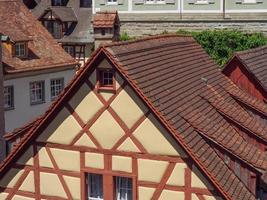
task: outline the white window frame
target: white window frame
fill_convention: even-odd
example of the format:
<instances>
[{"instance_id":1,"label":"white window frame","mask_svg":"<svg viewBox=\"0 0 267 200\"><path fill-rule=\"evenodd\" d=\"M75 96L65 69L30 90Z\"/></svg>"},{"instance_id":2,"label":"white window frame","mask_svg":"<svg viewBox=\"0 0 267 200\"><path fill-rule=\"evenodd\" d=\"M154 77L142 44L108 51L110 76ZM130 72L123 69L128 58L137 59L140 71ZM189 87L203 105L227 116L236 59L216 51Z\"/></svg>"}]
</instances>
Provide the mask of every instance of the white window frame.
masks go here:
<instances>
[{"instance_id":1,"label":"white window frame","mask_svg":"<svg viewBox=\"0 0 267 200\"><path fill-rule=\"evenodd\" d=\"M56 79L51 79L50 82L50 92L51 100L55 100L62 91L63 91L64 87L64 78L54 78Z\"/></svg>"},{"instance_id":2,"label":"white window frame","mask_svg":"<svg viewBox=\"0 0 267 200\"><path fill-rule=\"evenodd\" d=\"M14 88L11 84L10 86L5 86L4 89L4 109L7 110L14 109Z\"/></svg>"},{"instance_id":3,"label":"white window frame","mask_svg":"<svg viewBox=\"0 0 267 200\"><path fill-rule=\"evenodd\" d=\"M16 57L25 57L26 55L26 43L24 42L17 42L17 44L16 42L14 46L15 50L14 48L14 53Z\"/></svg>"},{"instance_id":4,"label":"white window frame","mask_svg":"<svg viewBox=\"0 0 267 200\"><path fill-rule=\"evenodd\" d=\"M107 5L118 5L118 0L107 0Z\"/></svg>"},{"instance_id":5,"label":"white window frame","mask_svg":"<svg viewBox=\"0 0 267 200\"><path fill-rule=\"evenodd\" d=\"M166 3L165 0L146 0L145 3L146 4L165 4Z\"/></svg>"},{"instance_id":6,"label":"white window frame","mask_svg":"<svg viewBox=\"0 0 267 200\"><path fill-rule=\"evenodd\" d=\"M45 102L45 81L36 81L34 82L30 82L30 103L31 105L40 104ZM41 98L37 97L40 96Z\"/></svg>"},{"instance_id":7,"label":"white window frame","mask_svg":"<svg viewBox=\"0 0 267 200\"><path fill-rule=\"evenodd\" d=\"M243 4L256 4L258 2L255 0L243 0Z\"/></svg>"},{"instance_id":8,"label":"white window frame","mask_svg":"<svg viewBox=\"0 0 267 200\"><path fill-rule=\"evenodd\" d=\"M133 199L133 179L128 177L115 176L114 178L115 188L115 195L116 195L115 199L118 200L128 200ZM130 193L131 197L128 197L128 192ZM126 199L125 196L123 194L123 193L126 194ZM130 183L129 181L130 179Z\"/></svg>"},{"instance_id":9,"label":"white window frame","mask_svg":"<svg viewBox=\"0 0 267 200\"><path fill-rule=\"evenodd\" d=\"M88 195L87 199L90 200L104 200L104 193L103 189L104 191L103 183L103 176L102 174L88 173L87 176L87 187ZM93 188L95 189L94 192L96 194L92 194L91 191L92 185L91 187L92 183L94 186L92 187L97 187L94 185L99 184L101 184L102 181L102 185L99 187L103 187L101 188ZM102 180L98 180L93 178L101 178ZM93 183L90 182L92 180L97 182ZM94 195L100 195L98 196L92 196ZM91 176L92 178L92 179L90 178Z\"/></svg>"},{"instance_id":10,"label":"white window frame","mask_svg":"<svg viewBox=\"0 0 267 200\"><path fill-rule=\"evenodd\" d=\"M203 4L201 5L205 4L209 4L209 1L207 0L197 0L195 4Z\"/></svg>"}]
</instances>

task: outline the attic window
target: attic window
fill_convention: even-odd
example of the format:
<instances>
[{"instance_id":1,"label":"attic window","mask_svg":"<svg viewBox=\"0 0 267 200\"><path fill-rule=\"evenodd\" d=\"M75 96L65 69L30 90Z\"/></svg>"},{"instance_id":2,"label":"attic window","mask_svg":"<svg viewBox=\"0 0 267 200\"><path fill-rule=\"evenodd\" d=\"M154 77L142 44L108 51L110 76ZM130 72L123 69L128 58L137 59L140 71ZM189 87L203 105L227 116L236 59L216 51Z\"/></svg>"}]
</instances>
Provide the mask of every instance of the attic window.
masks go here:
<instances>
[{"instance_id":1,"label":"attic window","mask_svg":"<svg viewBox=\"0 0 267 200\"><path fill-rule=\"evenodd\" d=\"M27 55L26 42L18 42L20 43L15 43L14 49L14 53L16 57L26 57Z\"/></svg>"},{"instance_id":2,"label":"attic window","mask_svg":"<svg viewBox=\"0 0 267 200\"><path fill-rule=\"evenodd\" d=\"M115 85L114 78L114 71L111 69L99 69L98 76L99 88L102 89L112 89L116 88L113 86Z\"/></svg>"}]
</instances>

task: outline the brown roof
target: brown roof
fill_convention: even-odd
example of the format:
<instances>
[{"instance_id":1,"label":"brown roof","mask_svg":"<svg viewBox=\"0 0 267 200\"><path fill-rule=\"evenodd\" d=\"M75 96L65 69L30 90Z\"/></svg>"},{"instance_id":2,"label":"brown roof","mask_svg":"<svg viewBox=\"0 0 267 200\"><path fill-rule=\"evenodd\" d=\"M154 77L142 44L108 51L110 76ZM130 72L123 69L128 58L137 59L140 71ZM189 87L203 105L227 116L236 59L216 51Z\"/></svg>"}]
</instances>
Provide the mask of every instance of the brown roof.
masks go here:
<instances>
[{"instance_id":1,"label":"brown roof","mask_svg":"<svg viewBox=\"0 0 267 200\"><path fill-rule=\"evenodd\" d=\"M240 52L238 52L233 56L236 57L237 57L248 71L248 72L252 74L263 88L266 92L267 90L267 45L260 47L244 51ZM224 68L224 69L225 70L227 67Z\"/></svg>"},{"instance_id":2,"label":"brown roof","mask_svg":"<svg viewBox=\"0 0 267 200\"><path fill-rule=\"evenodd\" d=\"M113 11L106 11L104 12L100 12L96 13L93 19L93 27L96 28L110 28L114 27L115 23L117 23L118 17L118 13Z\"/></svg>"},{"instance_id":3,"label":"brown roof","mask_svg":"<svg viewBox=\"0 0 267 200\"><path fill-rule=\"evenodd\" d=\"M12 159L17 159L19 155L41 132L48 124L53 117L64 104L65 100L70 98L77 85L86 77L95 66L94 63L100 53L104 53L111 61L116 68L126 79L132 87L140 96L170 132L177 141L206 175L226 199L240 200L255 199L253 195L228 167L218 155L209 142L212 141L239 159L253 167L262 169L266 169L266 163L263 152L248 144L226 119L229 115L223 115L221 110L222 108L218 99L222 100L222 104L233 105L238 105L237 101L233 98L227 92L223 92L221 85L225 87L231 87L229 79L220 73L217 67L211 59L200 46L191 37L171 36L158 36L124 43L117 43L101 47L92 57L70 85L67 87L62 95L50 108L38 124L31 129L22 140L20 145L9 155L1 167L0 171L4 173L12 162ZM239 117L232 114L231 117Z\"/></svg>"},{"instance_id":4,"label":"brown roof","mask_svg":"<svg viewBox=\"0 0 267 200\"><path fill-rule=\"evenodd\" d=\"M29 51L28 58L22 59L12 56L12 54L4 45L3 50L3 61L5 68L5 73L13 73L37 70L49 69L73 67L78 63L74 59L61 48L48 32L34 17L26 7L21 1L7 1L0 0L0 17L1 21L0 32L10 37L12 41L23 41L28 40L28 45Z\"/></svg>"}]
</instances>

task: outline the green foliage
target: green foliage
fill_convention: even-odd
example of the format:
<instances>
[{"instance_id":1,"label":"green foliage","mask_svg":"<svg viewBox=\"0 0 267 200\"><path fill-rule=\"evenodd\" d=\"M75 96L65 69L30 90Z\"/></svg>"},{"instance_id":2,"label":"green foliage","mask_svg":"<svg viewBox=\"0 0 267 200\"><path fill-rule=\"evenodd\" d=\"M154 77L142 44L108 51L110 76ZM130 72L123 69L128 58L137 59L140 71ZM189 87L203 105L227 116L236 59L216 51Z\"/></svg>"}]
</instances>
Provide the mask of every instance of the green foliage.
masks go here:
<instances>
[{"instance_id":1,"label":"green foliage","mask_svg":"<svg viewBox=\"0 0 267 200\"><path fill-rule=\"evenodd\" d=\"M193 32L181 31L177 31L178 34L191 34L197 41L216 62L218 65L222 66L232 57L233 53L237 51L241 51L249 49L258 47L267 44L267 39L260 33L255 33L251 34L243 33L239 31L227 30L216 30L212 31Z\"/></svg>"},{"instance_id":2,"label":"green foliage","mask_svg":"<svg viewBox=\"0 0 267 200\"><path fill-rule=\"evenodd\" d=\"M122 41L127 41L132 39L134 38L132 38L125 32L121 34L119 40Z\"/></svg>"}]
</instances>

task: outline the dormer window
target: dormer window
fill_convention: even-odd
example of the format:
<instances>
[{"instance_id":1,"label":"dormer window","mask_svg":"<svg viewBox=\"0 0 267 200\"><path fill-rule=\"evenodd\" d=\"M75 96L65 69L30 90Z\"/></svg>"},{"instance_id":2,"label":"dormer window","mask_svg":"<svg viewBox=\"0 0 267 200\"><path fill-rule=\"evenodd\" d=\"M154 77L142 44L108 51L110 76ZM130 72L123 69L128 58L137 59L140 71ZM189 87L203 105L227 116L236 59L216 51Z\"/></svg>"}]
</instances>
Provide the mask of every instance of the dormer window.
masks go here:
<instances>
[{"instance_id":1,"label":"dormer window","mask_svg":"<svg viewBox=\"0 0 267 200\"><path fill-rule=\"evenodd\" d=\"M19 43L15 43L14 48L14 55L17 57L26 57L27 55L27 48L26 50L27 45L26 42L17 42Z\"/></svg>"},{"instance_id":2,"label":"dormer window","mask_svg":"<svg viewBox=\"0 0 267 200\"><path fill-rule=\"evenodd\" d=\"M114 72L112 69L99 69L98 72L98 77L99 89L106 89L110 90L111 88L111 90L115 89Z\"/></svg>"},{"instance_id":3,"label":"dormer window","mask_svg":"<svg viewBox=\"0 0 267 200\"><path fill-rule=\"evenodd\" d=\"M52 4L51 2L52 6L63 6L64 4L63 0L52 0Z\"/></svg>"}]
</instances>

